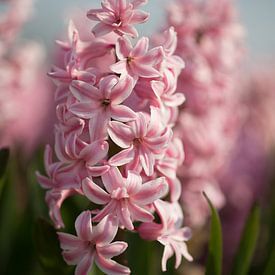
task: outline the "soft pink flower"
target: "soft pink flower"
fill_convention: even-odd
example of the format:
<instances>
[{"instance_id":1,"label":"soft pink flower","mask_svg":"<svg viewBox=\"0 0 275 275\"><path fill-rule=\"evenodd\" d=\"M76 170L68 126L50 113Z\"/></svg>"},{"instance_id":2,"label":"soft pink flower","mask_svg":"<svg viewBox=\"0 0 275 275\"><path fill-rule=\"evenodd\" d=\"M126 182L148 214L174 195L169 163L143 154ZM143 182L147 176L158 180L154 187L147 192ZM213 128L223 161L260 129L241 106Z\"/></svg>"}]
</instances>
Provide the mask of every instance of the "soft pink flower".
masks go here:
<instances>
[{"instance_id":1,"label":"soft pink flower","mask_svg":"<svg viewBox=\"0 0 275 275\"><path fill-rule=\"evenodd\" d=\"M139 32L131 25L143 23L149 18L149 14L143 11L136 9L141 5L145 4L148 1L137 1L135 0L129 3L129 0L102 0L102 9L91 9L87 14L88 18L92 20L99 21L99 23L94 27L92 31L95 36L101 36L113 31L120 35L127 34L137 38Z\"/></svg>"},{"instance_id":2,"label":"soft pink flower","mask_svg":"<svg viewBox=\"0 0 275 275\"><path fill-rule=\"evenodd\" d=\"M117 275L130 274L129 268L119 264L113 260L111 258L119 255L125 251L127 247L127 243L119 241L111 243L115 236L118 228L117 219L111 216L107 216L99 223L95 226L92 226L91 215L90 211L85 211L80 214L76 220L75 225L77 236L65 233L58 232L61 247L63 250L63 256L65 261L70 265L76 265L75 275L88 275L94 263L105 273L112 275Z\"/></svg>"},{"instance_id":3,"label":"soft pink flower","mask_svg":"<svg viewBox=\"0 0 275 275\"><path fill-rule=\"evenodd\" d=\"M153 220L153 215L145 207L166 194L168 190L168 186L163 177L144 183L142 183L142 179L140 175L132 171L128 171L127 179L123 178L118 169L115 166L102 176L102 181L106 191L104 190L87 177L82 184L82 188L85 195L94 203L99 204L106 205L94 218L95 221L99 221L108 214L112 213L116 214L120 222L120 225L130 230L134 230L133 222L136 221L148 222Z\"/></svg>"},{"instance_id":4,"label":"soft pink flower","mask_svg":"<svg viewBox=\"0 0 275 275\"><path fill-rule=\"evenodd\" d=\"M157 240L164 245L164 250L162 260L162 271L166 271L167 260L175 254L176 257L175 268L177 268L181 265L182 256L186 258L188 261L192 261L192 257L189 253L185 242L189 240L191 236L191 230L187 227L182 227L183 217L180 207L178 203L173 203L173 204L159 200L157 200L154 205L159 216L161 220L161 224L153 222L151 223L144 223L137 229L142 238L150 240Z\"/></svg>"},{"instance_id":5,"label":"soft pink flower","mask_svg":"<svg viewBox=\"0 0 275 275\"><path fill-rule=\"evenodd\" d=\"M163 51L162 47L157 47L149 50L149 40L146 36L139 39L134 48L133 48L129 39L125 36L120 38L119 38L116 44L116 54L119 61L111 66L111 70L119 74L124 75L128 74L136 78L141 77L148 78L155 77L159 77L160 73L154 66L162 61L163 57Z\"/></svg>"},{"instance_id":6,"label":"soft pink flower","mask_svg":"<svg viewBox=\"0 0 275 275\"><path fill-rule=\"evenodd\" d=\"M146 115L140 112L136 120L125 124L120 122L112 121L109 124L108 132L112 140L119 146L124 149L109 160L110 164L119 166L127 163L127 170L139 171L144 170L145 174L149 176L153 174L154 170L155 160L163 154L169 143L172 133L171 128L162 126L158 110L152 107L151 110L151 116L150 118Z\"/></svg>"},{"instance_id":7,"label":"soft pink flower","mask_svg":"<svg viewBox=\"0 0 275 275\"><path fill-rule=\"evenodd\" d=\"M99 83L99 88L96 87L82 81L73 81L71 85L71 92L77 99L79 101L71 105L70 110L72 112L79 117L87 119L94 119L102 128L112 119L124 122L130 121L136 119L136 114L128 107L122 104L131 94L134 85L132 77L127 76L119 79L116 75L111 75L101 79Z\"/></svg>"}]
</instances>

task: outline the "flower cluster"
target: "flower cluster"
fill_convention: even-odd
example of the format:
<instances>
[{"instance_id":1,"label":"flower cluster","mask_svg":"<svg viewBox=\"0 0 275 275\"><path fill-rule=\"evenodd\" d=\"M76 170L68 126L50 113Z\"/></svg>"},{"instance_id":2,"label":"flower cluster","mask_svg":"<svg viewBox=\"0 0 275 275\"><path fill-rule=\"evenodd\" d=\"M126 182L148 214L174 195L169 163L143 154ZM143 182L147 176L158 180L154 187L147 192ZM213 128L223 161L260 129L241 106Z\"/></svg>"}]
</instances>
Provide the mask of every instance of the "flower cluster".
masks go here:
<instances>
[{"instance_id":1,"label":"flower cluster","mask_svg":"<svg viewBox=\"0 0 275 275\"><path fill-rule=\"evenodd\" d=\"M220 209L226 200L217 179L217 175L226 160L234 139L237 117L232 115L232 106L234 106L234 93L235 77L242 54L243 31L235 12L233 1L229 0L214 0L202 1L176 0L168 7L168 24L173 26L178 34L178 44L175 52L186 62L186 66L179 78L178 89L184 92L186 97L185 108L181 110L177 123L175 134L182 140L185 147L185 161L179 170L183 188L182 197L188 217L188 222L197 226L203 225L209 213L208 207L201 194L202 190L206 192L215 206Z\"/></svg>"},{"instance_id":2,"label":"flower cluster","mask_svg":"<svg viewBox=\"0 0 275 275\"><path fill-rule=\"evenodd\" d=\"M26 153L30 153L42 140L46 130L50 127L51 123L50 119L52 116L48 114L52 101L52 97L49 91L50 86L48 84L41 67L44 57L44 52L41 46L37 43L30 41L18 43L16 40L19 36L24 23L29 17L32 5L32 0L11 0L4 3L0 2L0 5L6 5L6 12L0 15L0 112L0 146L12 146L24 145L23 149Z\"/></svg>"},{"instance_id":3,"label":"flower cluster","mask_svg":"<svg viewBox=\"0 0 275 275\"><path fill-rule=\"evenodd\" d=\"M116 235L118 228L137 232L145 239L156 240L165 246L161 269L165 270L167 261L175 252L177 268L183 256L192 261L185 243L190 237L189 229L182 226L183 218L182 211L178 203L181 192L181 185L176 175L177 168L182 164L184 156L182 142L173 136L172 128L176 119L178 107L184 100L184 95L176 92L178 75L184 66L183 60L174 54L177 43L177 35L172 27L164 33L166 40L161 46L150 47L148 37L139 38L134 45L130 38L139 36L133 24L143 23L149 16L138 8L147 0L104 0L101 4L102 8L89 10L86 17L98 22L92 29L92 33L86 34L83 28L76 28L77 23L69 22L68 42L58 42L64 52L64 65L54 68L49 74L57 85L55 96L57 103L56 113L58 121L55 127L55 141L54 150L48 145L45 151L45 165L47 176L37 174L41 186L47 190L46 199L52 220L57 228L64 227L60 209L64 200L68 197L77 194L84 196L97 208L80 213L75 223L77 236L64 233L59 233L64 259L69 265L77 265L76 274L88 274L94 261L106 274L130 274L130 269L117 263L110 258L121 254L127 247L127 242L112 242ZM161 218L160 224L154 221L157 215Z\"/></svg>"}]
</instances>

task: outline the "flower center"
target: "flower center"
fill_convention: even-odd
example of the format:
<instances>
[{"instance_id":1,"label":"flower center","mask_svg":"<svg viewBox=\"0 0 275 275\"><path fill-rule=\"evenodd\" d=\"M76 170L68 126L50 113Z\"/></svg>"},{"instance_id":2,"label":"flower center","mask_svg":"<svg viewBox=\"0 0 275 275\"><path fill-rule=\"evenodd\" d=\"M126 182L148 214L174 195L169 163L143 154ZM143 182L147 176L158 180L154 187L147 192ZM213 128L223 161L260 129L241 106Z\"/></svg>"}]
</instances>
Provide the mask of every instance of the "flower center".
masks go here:
<instances>
[{"instance_id":1,"label":"flower center","mask_svg":"<svg viewBox=\"0 0 275 275\"><path fill-rule=\"evenodd\" d=\"M120 187L116 189L112 192L111 197L113 199L119 200L124 199L130 198L129 197L128 193L125 187Z\"/></svg>"},{"instance_id":2,"label":"flower center","mask_svg":"<svg viewBox=\"0 0 275 275\"><path fill-rule=\"evenodd\" d=\"M204 36L204 31L202 29L198 29L196 33L195 39L196 39L197 44L200 44Z\"/></svg>"},{"instance_id":3,"label":"flower center","mask_svg":"<svg viewBox=\"0 0 275 275\"><path fill-rule=\"evenodd\" d=\"M134 58L129 56L127 58L127 64L131 63L132 62Z\"/></svg>"},{"instance_id":4,"label":"flower center","mask_svg":"<svg viewBox=\"0 0 275 275\"><path fill-rule=\"evenodd\" d=\"M105 99L102 101L102 105L105 107L109 106L111 102L110 99Z\"/></svg>"},{"instance_id":5,"label":"flower center","mask_svg":"<svg viewBox=\"0 0 275 275\"><path fill-rule=\"evenodd\" d=\"M133 141L134 146L139 146L142 142L142 138L135 138Z\"/></svg>"}]
</instances>

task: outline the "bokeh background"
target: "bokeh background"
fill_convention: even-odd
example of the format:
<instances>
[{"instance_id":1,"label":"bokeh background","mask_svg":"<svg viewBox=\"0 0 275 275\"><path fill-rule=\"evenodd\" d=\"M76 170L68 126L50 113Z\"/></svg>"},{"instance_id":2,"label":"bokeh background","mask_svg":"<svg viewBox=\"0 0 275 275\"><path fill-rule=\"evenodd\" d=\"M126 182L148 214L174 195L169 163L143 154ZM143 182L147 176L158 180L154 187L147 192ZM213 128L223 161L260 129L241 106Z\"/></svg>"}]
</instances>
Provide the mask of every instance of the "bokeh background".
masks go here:
<instances>
[{"instance_id":1,"label":"bokeh background","mask_svg":"<svg viewBox=\"0 0 275 275\"><path fill-rule=\"evenodd\" d=\"M245 27L247 32L246 36L248 48L252 60L257 60L259 57L267 59L275 54L275 37L274 33L275 17L275 1L273 0L256 1L246 0L236 1L239 9L241 20ZM91 0L36 0L35 9L36 9L31 21L26 24L24 36L30 38L32 38L41 42L46 45L48 49L51 49L54 40L63 29L66 24L68 16L76 7L81 8L96 6L99 1ZM151 34L164 19L164 5L168 3L168 5L170 0L150 0L144 9L151 13L151 22L141 26L143 35Z\"/></svg>"}]
</instances>

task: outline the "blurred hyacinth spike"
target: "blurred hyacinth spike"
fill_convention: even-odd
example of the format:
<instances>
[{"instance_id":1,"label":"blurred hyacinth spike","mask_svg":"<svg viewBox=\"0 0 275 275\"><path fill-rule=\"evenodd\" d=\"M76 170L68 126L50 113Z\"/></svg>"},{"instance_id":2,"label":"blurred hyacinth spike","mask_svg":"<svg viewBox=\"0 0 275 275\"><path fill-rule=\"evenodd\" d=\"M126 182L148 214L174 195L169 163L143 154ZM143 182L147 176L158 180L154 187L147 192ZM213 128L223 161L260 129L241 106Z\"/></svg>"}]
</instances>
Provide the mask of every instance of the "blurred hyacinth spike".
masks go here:
<instances>
[{"instance_id":1,"label":"blurred hyacinth spike","mask_svg":"<svg viewBox=\"0 0 275 275\"><path fill-rule=\"evenodd\" d=\"M190 225L198 227L203 225L210 214L207 204L201 196L202 191L206 192L216 208L220 209L225 203L225 197L218 180L218 175L224 164L234 141L238 124L238 115L232 115L232 108L235 104L234 93L236 74L241 63L244 50L243 43L244 32L236 12L234 1L228 0L191 1L187 0L174 0L167 8L167 25L172 25L174 30L177 34L177 45L170 42L171 47L175 47L175 53L185 61L185 69L180 73L177 89L185 94L186 99L184 108L180 109L174 133L183 142L185 150L185 160L179 170L179 178L182 183L182 199L187 216L187 221ZM164 35L156 35L155 42L164 41Z\"/></svg>"},{"instance_id":2,"label":"blurred hyacinth spike","mask_svg":"<svg viewBox=\"0 0 275 275\"><path fill-rule=\"evenodd\" d=\"M49 115L52 110L52 97L50 91L50 85L44 75L42 64L45 56L44 51L40 44L32 41L25 41L24 42L17 41L24 24L29 19L32 9L32 1L28 0L3 1L2 5L7 5L7 11L0 14L0 118L0 146L8 146L15 147L22 146L24 152L28 155L40 144L46 140L47 135L45 134L51 126L53 116Z\"/></svg>"}]
</instances>

